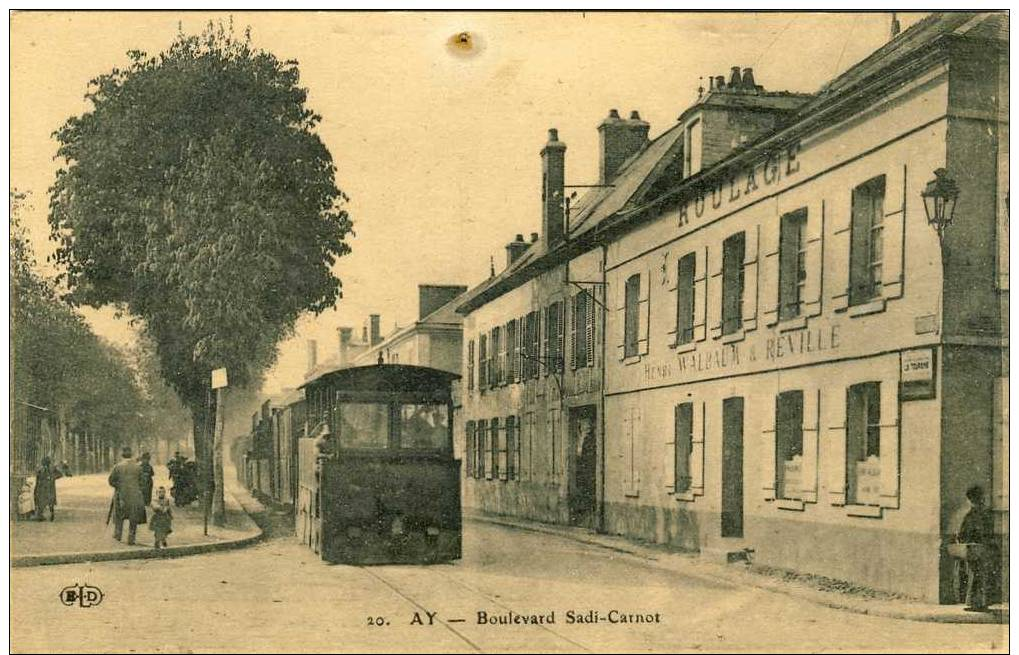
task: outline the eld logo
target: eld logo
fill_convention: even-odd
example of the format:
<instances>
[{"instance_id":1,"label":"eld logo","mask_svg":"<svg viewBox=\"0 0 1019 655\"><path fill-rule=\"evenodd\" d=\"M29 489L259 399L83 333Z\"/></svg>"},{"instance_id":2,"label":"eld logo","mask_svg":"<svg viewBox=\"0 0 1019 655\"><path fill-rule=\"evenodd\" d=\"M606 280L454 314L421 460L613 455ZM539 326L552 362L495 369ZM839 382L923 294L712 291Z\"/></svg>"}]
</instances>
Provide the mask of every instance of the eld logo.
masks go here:
<instances>
[{"instance_id":1,"label":"eld logo","mask_svg":"<svg viewBox=\"0 0 1019 655\"><path fill-rule=\"evenodd\" d=\"M73 606L76 604L82 607L92 607L101 603L104 596L101 590L97 587L86 585L73 585L64 588L60 593L60 601L66 606Z\"/></svg>"}]
</instances>

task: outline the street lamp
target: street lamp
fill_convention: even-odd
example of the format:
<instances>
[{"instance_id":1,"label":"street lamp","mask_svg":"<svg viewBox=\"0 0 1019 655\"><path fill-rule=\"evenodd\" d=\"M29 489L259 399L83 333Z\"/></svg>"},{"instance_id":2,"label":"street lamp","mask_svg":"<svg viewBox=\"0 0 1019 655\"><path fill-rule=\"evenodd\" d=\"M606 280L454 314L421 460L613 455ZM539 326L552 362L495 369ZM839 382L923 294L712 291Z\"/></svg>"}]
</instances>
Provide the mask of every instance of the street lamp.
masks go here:
<instances>
[{"instance_id":1,"label":"street lamp","mask_svg":"<svg viewBox=\"0 0 1019 655\"><path fill-rule=\"evenodd\" d=\"M921 193L928 222L936 231L940 242L943 241L944 230L952 224L959 192L957 183L949 177L946 169L939 168L934 171L935 179L928 182L925 188Z\"/></svg>"}]
</instances>

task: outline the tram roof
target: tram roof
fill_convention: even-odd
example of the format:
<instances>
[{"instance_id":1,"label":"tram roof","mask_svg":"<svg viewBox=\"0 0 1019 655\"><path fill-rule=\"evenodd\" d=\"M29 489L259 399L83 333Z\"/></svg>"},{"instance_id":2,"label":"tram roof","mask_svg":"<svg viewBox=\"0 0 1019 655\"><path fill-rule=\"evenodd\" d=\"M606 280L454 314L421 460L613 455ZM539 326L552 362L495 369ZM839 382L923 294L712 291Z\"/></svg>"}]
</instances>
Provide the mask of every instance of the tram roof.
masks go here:
<instances>
[{"instance_id":1,"label":"tram roof","mask_svg":"<svg viewBox=\"0 0 1019 655\"><path fill-rule=\"evenodd\" d=\"M384 391L429 389L438 384L447 384L461 377L457 374L434 368L401 364L375 364L366 366L341 368L324 373L302 384L299 388L306 388L319 383L327 382L332 385L367 391Z\"/></svg>"}]
</instances>

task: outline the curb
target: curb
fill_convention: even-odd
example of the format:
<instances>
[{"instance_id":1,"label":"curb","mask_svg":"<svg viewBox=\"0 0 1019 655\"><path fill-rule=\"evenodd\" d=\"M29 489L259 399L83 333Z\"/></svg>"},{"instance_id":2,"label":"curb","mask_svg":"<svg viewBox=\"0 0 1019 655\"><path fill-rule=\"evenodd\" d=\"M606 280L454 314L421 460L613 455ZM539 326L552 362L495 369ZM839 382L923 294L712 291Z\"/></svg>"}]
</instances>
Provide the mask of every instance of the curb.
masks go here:
<instances>
[{"instance_id":1,"label":"curb","mask_svg":"<svg viewBox=\"0 0 1019 655\"><path fill-rule=\"evenodd\" d=\"M256 527L257 532L248 536L226 541L198 544L173 546L162 549L147 548L132 550L102 551L83 553L62 553L18 556L11 558L9 565L13 568L80 563L150 559L168 559L243 548L259 542L265 537L264 532L251 517L246 508L234 497L235 502Z\"/></svg>"},{"instance_id":2,"label":"curb","mask_svg":"<svg viewBox=\"0 0 1019 655\"><path fill-rule=\"evenodd\" d=\"M788 596L832 609L872 616L922 622L968 624L1009 624L1009 613L1007 608L988 612L947 612L935 606L912 609L885 606L885 601L850 601L832 596L828 592L796 587L747 572L731 571L712 573L704 571L681 571L684 575L710 581L746 586ZM555 536L635 557L663 569L677 571L674 567L667 566L656 555L662 554L680 556L684 554L665 551L656 553L638 545L612 544L596 535L574 534L570 531L556 526L519 522L500 517L470 513L464 519L516 529Z\"/></svg>"}]
</instances>

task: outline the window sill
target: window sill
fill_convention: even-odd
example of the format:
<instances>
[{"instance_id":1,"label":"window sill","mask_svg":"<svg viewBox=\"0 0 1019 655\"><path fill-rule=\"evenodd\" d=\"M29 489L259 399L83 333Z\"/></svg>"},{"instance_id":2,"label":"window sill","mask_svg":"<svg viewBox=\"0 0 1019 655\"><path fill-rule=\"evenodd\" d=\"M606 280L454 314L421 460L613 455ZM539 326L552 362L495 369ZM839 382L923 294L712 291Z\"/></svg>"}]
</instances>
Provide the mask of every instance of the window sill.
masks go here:
<instances>
[{"instance_id":1,"label":"window sill","mask_svg":"<svg viewBox=\"0 0 1019 655\"><path fill-rule=\"evenodd\" d=\"M696 350L697 341L690 341L685 343L673 343L669 344L669 348L673 349L679 354L690 352Z\"/></svg>"},{"instance_id":2,"label":"window sill","mask_svg":"<svg viewBox=\"0 0 1019 655\"><path fill-rule=\"evenodd\" d=\"M779 509L793 511L804 511L805 507L805 502L799 499L777 498L779 499L775 499L775 506Z\"/></svg>"},{"instance_id":3,"label":"window sill","mask_svg":"<svg viewBox=\"0 0 1019 655\"><path fill-rule=\"evenodd\" d=\"M696 499L696 495L691 491L687 491L685 492L675 493L674 496L677 501L682 502L694 502Z\"/></svg>"},{"instance_id":4,"label":"window sill","mask_svg":"<svg viewBox=\"0 0 1019 655\"><path fill-rule=\"evenodd\" d=\"M641 361L642 357L641 355L633 355L628 357L624 357L621 361L624 365L630 365L638 363Z\"/></svg>"},{"instance_id":5,"label":"window sill","mask_svg":"<svg viewBox=\"0 0 1019 655\"><path fill-rule=\"evenodd\" d=\"M883 507L870 505L854 505L850 504L845 506L847 515L851 516L871 518L882 518Z\"/></svg>"},{"instance_id":6,"label":"window sill","mask_svg":"<svg viewBox=\"0 0 1019 655\"><path fill-rule=\"evenodd\" d=\"M720 339L721 343L726 344L737 342L744 340L746 336L745 329L741 327L740 329L731 333L721 335Z\"/></svg>"},{"instance_id":7,"label":"window sill","mask_svg":"<svg viewBox=\"0 0 1019 655\"><path fill-rule=\"evenodd\" d=\"M854 305L849 306L847 312L850 317L854 317L868 315L881 312L886 309L886 300L882 297L862 304Z\"/></svg>"},{"instance_id":8,"label":"window sill","mask_svg":"<svg viewBox=\"0 0 1019 655\"><path fill-rule=\"evenodd\" d=\"M803 315L783 320L778 323L778 328L780 332L786 332L804 329L807 327L807 317Z\"/></svg>"}]
</instances>

